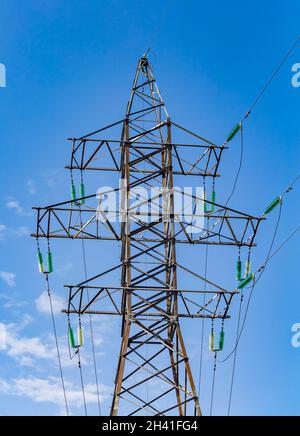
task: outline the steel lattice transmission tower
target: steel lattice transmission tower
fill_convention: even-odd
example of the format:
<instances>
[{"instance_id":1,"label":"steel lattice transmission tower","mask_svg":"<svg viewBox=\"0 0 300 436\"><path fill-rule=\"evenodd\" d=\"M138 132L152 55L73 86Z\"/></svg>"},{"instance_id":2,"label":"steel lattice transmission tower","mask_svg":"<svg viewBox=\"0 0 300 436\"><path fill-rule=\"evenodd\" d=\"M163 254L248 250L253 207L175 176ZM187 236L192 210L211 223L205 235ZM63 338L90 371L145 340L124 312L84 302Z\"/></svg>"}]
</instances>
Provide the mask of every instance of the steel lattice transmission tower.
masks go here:
<instances>
[{"instance_id":1,"label":"steel lattice transmission tower","mask_svg":"<svg viewBox=\"0 0 300 436\"><path fill-rule=\"evenodd\" d=\"M239 291L229 291L177 262L176 250L178 245L198 246L207 244L252 248L261 219L223 206L213 201L206 201L205 211L200 212L204 221L201 231L195 234L188 231L193 221L177 219L174 202L175 188L174 177L188 176L200 179L216 180L222 154L226 146L218 146L173 122L169 116L153 75L148 58L144 56L139 61L124 119L100 130L79 138L72 138L72 152L71 163L67 168L72 171L108 171L118 174L123 184L113 191L121 194L121 212L124 219L119 223L112 219L113 213L106 215L95 204L100 195L95 194L43 208L37 208L37 227L33 236L37 238L61 238L118 241L122 243L120 263L77 285L66 285L69 290L68 316L90 314L122 316L122 337L111 411L111 415L135 415L143 413L158 415L177 414L181 416L192 415L201 416L201 408L181 328L181 318L204 318L225 321L233 298ZM191 289L186 289L180 280L181 273L199 285ZM199 203L203 206L204 199L188 193L193 210L197 210ZM157 194L149 198L140 193L153 189ZM208 295L205 304L201 303L203 294ZM191 152L196 161L190 165ZM198 299L195 305L191 297Z\"/></svg>"}]
</instances>

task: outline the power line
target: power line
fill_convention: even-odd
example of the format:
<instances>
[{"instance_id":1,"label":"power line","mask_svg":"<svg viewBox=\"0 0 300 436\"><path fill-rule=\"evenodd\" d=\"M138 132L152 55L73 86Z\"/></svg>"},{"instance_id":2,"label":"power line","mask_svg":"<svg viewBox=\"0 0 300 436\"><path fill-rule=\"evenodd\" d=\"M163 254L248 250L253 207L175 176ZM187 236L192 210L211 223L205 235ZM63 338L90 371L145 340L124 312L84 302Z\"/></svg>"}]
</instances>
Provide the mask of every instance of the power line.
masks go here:
<instances>
[{"instance_id":1,"label":"power line","mask_svg":"<svg viewBox=\"0 0 300 436\"><path fill-rule=\"evenodd\" d=\"M239 308L238 322L237 326L236 345L234 355L234 360L233 365L231 382L230 389L229 402L228 407L228 411L227 415L230 416L231 407L232 401L233 390L235 374L237 358L237 353L239 337L240 324L241 320L242 308L244 296L242 291L241 296Z\"/></svg>"},{"instance_id":2,"label":"power line","mask_svg":"<svg viewBox=\"0 0 300 436\"><path fill-rule=\"evenodd\" d=\"M250 295L248 301L244 318L242 327L237 337L236 345L231 353L223 360L219 361L220 363L224 363L229 360L234 353L236 361L236 355L239 344L245 327L246 321L249 311L255 287L265 271L266 267L272 258L280 252L300 230L300 224L288 237L276 250L272 252L281 219L282 213L282 201L280 204L280 209L278 218L269 251L266 260L256 272L254 275L259 274L259 277L255 281L251 289ZM300 172L296 177L283 193L280 198L283 198L287 194L292 191L295 185L300 178ZM230 414L231 403L234 377L236 362L234 362L233 378L232 379L230 396L228 414ZM238 329L239 332L239 326Z\"/></svg>"},{"instance_id":3,"label":"power line","mask_svg":"<svg viewBox=\"0 0 300 436\"><path fill-rule=\"evenodd\" d=\"M45 275L47 287L47 292L49 300L51 312L52 321L56 347L57 353L58 362L59 366L61 381L63 392L67 416L69 416L69 411L66 393L65 385L62 367L61 358L58 341L57 331L56 326L53 307L52 299L49 281L48 273L45 274Z\"/></svg>"},{"instance_id":4,"label":"power line","mask_svg":"<svg viewBox=\"0 0 300 436\"><path fill-rule=\"evenodd\" d=\"M200 353L199 372L198 391L198 395L200 395L201 387L202 375L203 361L204 343L204 339L205 321L203 317L202 321L201 332L201 346ZM207 283L206 281L207 277L208 265L208 245L206 245L205 256L205 269L204 276L205 280L204 285L204 289L205 291L207 287ZM203 307L205 306L206 302L206 294L204 294L203 297Z\"/></svg>"},{"instance_id":5,"label":"power line","mask_svg":"<svg viewBox=\"0 0 300 436\"><path fill-rule=\"evenodd\" d=\"M80 374L81 386L82 391L84 408L85 412L85 416L88 416L86 399L85 388L83 376L83 374L81 362L80 350L78 346L77 354L78 358L78 365Z\"/></svg>"},{"instance_id":6,"label":"power line","mask_svg":"<svg viewBox=\"0 0 300 436\"><path fill-rule=\"evenodd\" d=\"M99 387L98 375L96 357L95 349L94 332L92 319L92 315L90 313L89 316L89 324L91 341L93 358L94 372L96 385L97 399L98 406L99 412L99 416L102 416L101 405ZM84 240L82 240L82 252L84 267L85 277L87 281L88 278L87 269L87 265L85 247ZM89 290L87 288L87 293L88 303L90 300ZM81 210L80 213L80 218L81 224L82 226Z\"/></svg>"},{"instance_id":7,"label":"power line","mask_svg":"<svg viewBox=\"0 0 300 436\"><path fill-rule=\"evenodd\" d=\"M285 64L292 54L297 46L300 40L300 36L298 36L279 64L275 69L272 74L270 78L266 83L256 98L243 119L242 122L250 115L272 83L277 76L281 69Z\"/></svg>"},{"instance_id":8,"label":"power line","mask_svg":"<svg viewBox=\"0 0 300 436\"><path fill-rule=\"evenodd\" d=\"M236 175L233 186L232 190L225 204L225 208L226 207L233 196L237 187L238 182L240 175L243 163L244 153L244 131L243 124L241 124L241 131L240 150L240 156L238 169Z\"/></svg>"},{"instance_id":9,"label":"power line","mask_svg":"<svg viewBox=\"0 0 300 436\"><path fill-rule=\"evenodd\" d=\"M295 184L300 180L300 173L299 173L289 186L288 186L281 196L282 197L283 197L287 194L291 192L294 188Z\"/></svg>"},{"instance_id":10,"label":"power line","mask_svg":"<svg viewBox=\"0 0 300 436\"><path fill-rule=\"evenodd\" d=\"M210 412L210 416L214 415L213 414L214 397L215 389L216 374L217 366L217 352L215 352L214 360L213 375L212 387L211 396Z\"/></svg>"},{"instance_id":11,"label":"power line","mask_svg":"<svg viewBox=\"0 0 300 436\"><path fill-rule=\"evenodd\" d=\"M224 363L229 360L229 359L236 351L240 343L241 337L245 327L246 321L248 314L254 290L265 269L267 264L271 258L271 254L276 238L278 232L279 226L281 220L282 212L282 203L280 206L280 210L275 229L273 234L271 243L265 263L263 265L257 272L261 272L259 278L253 283L252 287L248 301L247 306L242 325L242 327L239 333L238 338L236 345L231 353L223 360L219 361L220 363Z\"/></svg>"},{"instance_id":12,"label":"power line","mask_svg":"<svg viewBox=\"0 0 300 436\"><path fill-rule=\"evenodd\" d=\"M270 261L274 256L278 254L278 252L282 250L290 241L300 230L300 224L290 235L274 252L270 255L269 260Z\"/></svg>"},{"instance_id":13,"label":"power line","mask_svg":"<svg viewBox=\"0 0 300 436\"><path fill-rule=\"evenodd\" d=\"M263 96L270 86L281 70L296 48L300 40L300 36L298 36L277 67L276 67L271 76L257 96L244 117L240 123L241 137L241 150L239 166L233 187L232 191L226 203L226 207L234 194L236 189L242 167L244 150L243 125L244 121L248 118ZM300 177L300 173L297 179L297 181Z\"/></svg>"}]
</instances>

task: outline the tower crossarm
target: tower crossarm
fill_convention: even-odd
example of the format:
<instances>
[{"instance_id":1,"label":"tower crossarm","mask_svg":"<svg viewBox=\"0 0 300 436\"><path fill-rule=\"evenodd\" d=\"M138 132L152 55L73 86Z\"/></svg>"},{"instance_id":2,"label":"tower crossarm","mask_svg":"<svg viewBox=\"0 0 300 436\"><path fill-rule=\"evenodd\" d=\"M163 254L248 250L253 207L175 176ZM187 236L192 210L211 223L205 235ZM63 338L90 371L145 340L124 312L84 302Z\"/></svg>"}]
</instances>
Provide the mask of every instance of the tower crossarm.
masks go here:
<instances>
[{"instance_id":1,"label":"tower crossarm","mask_svg":"<svg viewBox=\"0 0 300 436\"><path fill-rule=\"evenodd\" d=\"M125 316L126 312L122 306L122 295L124 291L131 293L132 297L136 299L135 312L134 317L137 319L149 319L163 316L170 319L170 315L166 312L164 303L167 298L167 292L177 293L183 303L183 311L177 314L179 318L204 319L229 319L228 311L233 297L240 292L236 291L203 290L181 289L175 289L169 290L165 288L151 287L153 288L130 288L107 286L83 286L65 285L69 292L68 297L68 308L63 310L64 313L81 315L86 314L102 315ZM205 305L201 304L204 295L208 297ZM143 294L153 294L146 298L142 296Z\"/></svg>"},{"instance_id":2,"label":"tower crossarm","mask_svg":"<svg viewBox=\"0 0 300 436\"><path fill-rule=\"evenodd\" d=\"M188 130L170 121L173 128L173 134L178 130L185 133L184 138L185 142L172 142L171 144L174 161L173 172L175 176L220 177L218 170L223 151L228 148L225 146L219 146ZM86 137L78 138L69 138L72 144L71 160L70 164L66 166L67 169L85 171L83 170L120 172L120 156L121 144L120 137L113 139L95 137L93 133ZM152 174L154 168L140 168L137 164L143 162L150 162L154 165L159 163L158 155L165 144L158 139L148 138L149 134L163 127L164 123L143 132L135 137L131 138L128 146L136 157L135 161L131 163L133 173ZM191 158L186 157L187 151L192 152L197 159L191 162ZM190 135L193 140L187 142Z\"/></svg>"},{"instance_id":3,"label":"tower crossarm","mask_svg":"<svg viewBox=\"0 0 300 436\"><path fill-rule=\"evenodd\" d=\"M87 197L85 206L77 206L71 201L43 208L33 208L36 212L36 230L32 235L33 237L50 238L60 238L117 241L121 241L121 225L120 220L112 220L111 216L117 217L120 210L111 210L106 214L100 213L97 204L97 195ZM189 233L188 229L191 224L188 217L180 221L174 213L175 230L174 240L179 244L204 245L244 246L249 247L255 246L255 240L260 224L266 218L251 216L215 203L216 211L208 213L201 212L193 215L193 218L203 218L203 225L198 227L193 233ZM143 199L135 205L136 209L127 211L130 220L135 223L136 228L132 236L133 241L139 241L159 243L166 238L161 229L164 218L164 213L161 209L154 213L135 212L142 205L146 203ZM192 195L194 201L204 200ZM155 217L155 221L151 221L150 215ZM90 200L90 207L86 204Z\"/></svg>"}]
</instances>

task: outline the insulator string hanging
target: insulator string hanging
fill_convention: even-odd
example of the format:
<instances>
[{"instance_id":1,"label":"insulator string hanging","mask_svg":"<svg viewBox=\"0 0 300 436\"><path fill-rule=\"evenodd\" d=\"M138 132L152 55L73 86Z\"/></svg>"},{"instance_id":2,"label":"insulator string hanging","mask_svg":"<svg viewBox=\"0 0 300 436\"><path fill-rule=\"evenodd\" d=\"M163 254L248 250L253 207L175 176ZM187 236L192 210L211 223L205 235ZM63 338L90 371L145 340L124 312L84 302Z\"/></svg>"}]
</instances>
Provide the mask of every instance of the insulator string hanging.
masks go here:
<instances>
[{"instance_id":1,"label":"insulator string hanging","mask_svg":"<svg viewBox=\"0 0 300 436\"><path fill-rule=\"evenodd\" d=\"M77 341L76 343L75 334L71 324L70 316L68 313L68 342L70 358L72 361L74 357L77 356L77 361L80 377L81 386L82 394L83 404L85 415L86 416L88 416L86 399L84 382L82 366L81 359L80 350L80 346ZM79 325L81 325L81 321L79 321ZM72 350L74 350L74 354L72 354ZM79 314L79 318L80 320L80 316Z\"/></svg>"},{"instance_id":2,"label":"insulator string hanging","mask_svg":"<svg viewBox=\"0 0 300 436\"><path fill-rule=\"evenodd\" d=\"M211 395L210 412L210 416L214 415L213 414L214 399L215 389L216 376L217 368L217 352L215 352L214 358L213 371L213 375L212 386Z\"/></svg>"},{"instance_id":3,"label":"insulator string hanging","mask_svg":"<svg viewBox=\"0 0 300 436\"><path fill-rule=\"evenodd\" d=\"M232 374L231 381L229 398L228 411L227 413L229 417L230 416L232 400L234 383L235 373L236 369L237 357L238 346L240 327L241 319L243 302L244 298L243 292L241 292L241 293L238 318L237 328L236 339L236 345L234 353L234 358L232 370Z\"/></svg>"},{"instance_id":4,"label":"insulator string hanging","mask_svg":"<svg viewBox=\"0 0 300 436\"><path fill-rule=\"evenodd\" d=\"M83 205L85 204L85 186L83 176L83 172L81 169L80 189L80 204Z\"/></svg>"},{"instance_id":5,"label":"insulator string hanging","mask_svg":"<svg viewBox=\"0 0 300 436\"><path fill-rule=\"evenodd\" d=\"M241 249L239 246L239 252L237 261L236 272L236 276L237 282L240 282L242 279L242 266L241 253Z\"/></svg>"},{"instance_id":6,"label":"insulator string hanging","mask_svg":"<svg viewBox=\"0 0 300 436\"><path fill-rule=\"evenodd\" d=\"M224 320L223 319L222 326L219 339L219 351L223 351L224 348L225 338L224 324Z\"/></svg>"},{"instance_id":7,"label":"insulator string hanging","mask_svg":"<svg viewBox=\"0 0 300 436\"><path fill-rule=\"evenodd\" d=\"M99 416L103 416L102 415L99 384L98 371L97 366L96 353L94 335L94 330L92 316L91 314L88 315L89 321L89 327L91 342L92 351L93 359L94 374L96 386L97 398ZM81 241L82 255L84 270L85 279L88 280L87 263L86 254L84 240L82 239ZM80 211L80 222L81 228L83 225L82 218L82 214L81 207L79 207ZM90 301L89 289L86 289L87 294L87 298L88 304ZM84 185L83 172L81 170L81 181L83 187ZM85 197L85 191L84 194Z\"/></svg>"},{"instance_id":8,"label":"insulator string hanging","mask_svg":"<svg viewBox=\"0 0 300 436\"><path fill-rule=\"evenodd\" d=\"M201 389L202 378L203 362L204 348L205 328L205 320L206 319L202 318L201 329L201 345L200 352L199 371L198 392L198 396L200 395ZM204 277L205 281L204 284L204 290L205 292L207 288L207 284L208 262L208 253L209 247L210 246L206 245L205 254L205 262ZM205 307L206 301L206 295L204 292L203 297L203 307ZM195 417L196 415L196 407L194 411Z\"/></svg>"},{"instance_id":9,"label":"insulator string hanging","mask_svg":"<svg viewBox=\"0 0 300 436\"><path fill-rule=\"evenodd\" d=\"M44 273L43 274L45 278L46 287L46 291L48 296L51 315L53 332L54 336L57 355L57 358L59 369L63 394L65 406L67 416L69 416L69 408L67 398L66 388L64 378L62 366L61 355L59 345L56 325L53 305L50 285L49 278L49 272L46 272L44 266L43 258L38 237L36 237L37 253L39 269L40 273ZM53 267L49 269L49 258L48 260L48 269L53 271ZM48 239L48 253L50 252L49 247L50 247Z\"/></svg>"},{"instance_id":10,"label":"insulator string hanging","mask_svg":"<svg viewBox=\"0 0 300 436\"><path fill-rule=\"evenodd\" d=\"M245 268L244 279L248 277L250 275L251 271L251 247L249 247L248 256L246 261Z\"/></svg>"}]
</instances>

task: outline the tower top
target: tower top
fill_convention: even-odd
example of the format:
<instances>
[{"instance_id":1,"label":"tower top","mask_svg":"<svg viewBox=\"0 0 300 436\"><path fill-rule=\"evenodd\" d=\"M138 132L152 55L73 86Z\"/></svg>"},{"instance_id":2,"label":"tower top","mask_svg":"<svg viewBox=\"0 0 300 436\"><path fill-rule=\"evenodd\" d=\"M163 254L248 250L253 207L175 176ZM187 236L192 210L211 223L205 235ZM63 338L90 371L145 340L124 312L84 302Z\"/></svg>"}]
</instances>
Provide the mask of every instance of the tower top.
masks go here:
<instances>
[{"instance_id":1,"label":"tower top","mask_svg":"<svg viewBox=\"0 0 300 436\"><path fill-rule=\"evenodd\" d=\"M153 119L153 113L154 115L156 125L157 124L164 120L168 120L169 116L164 102L155 79L148 57L149 50L139 59L132 87L131 93L126 112L126 118L138 118L139 122L147 122L146 117L147 119L151 113Z\"/></svg>"}]
</instances>

